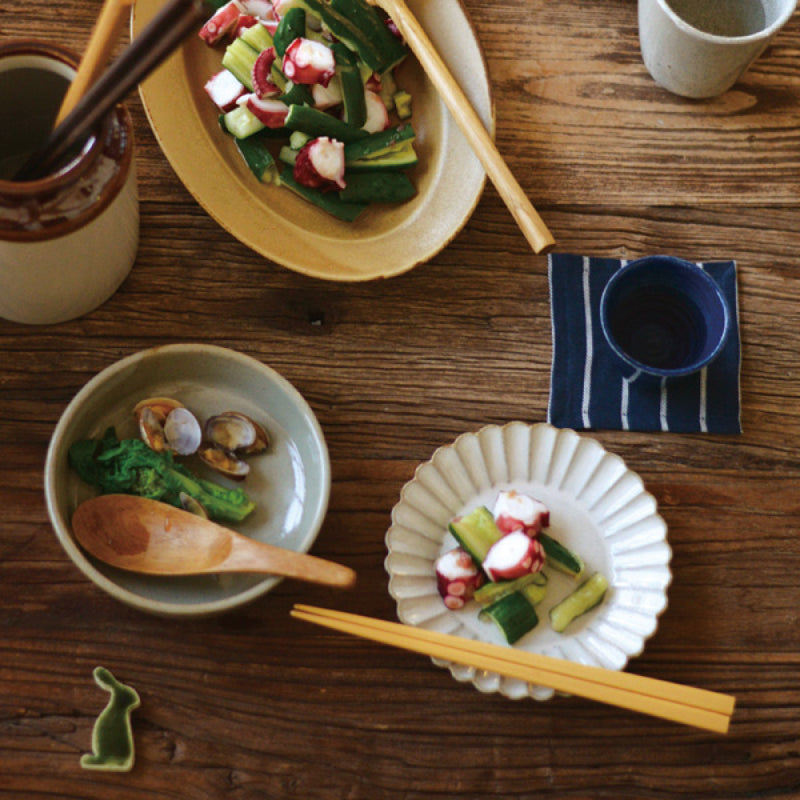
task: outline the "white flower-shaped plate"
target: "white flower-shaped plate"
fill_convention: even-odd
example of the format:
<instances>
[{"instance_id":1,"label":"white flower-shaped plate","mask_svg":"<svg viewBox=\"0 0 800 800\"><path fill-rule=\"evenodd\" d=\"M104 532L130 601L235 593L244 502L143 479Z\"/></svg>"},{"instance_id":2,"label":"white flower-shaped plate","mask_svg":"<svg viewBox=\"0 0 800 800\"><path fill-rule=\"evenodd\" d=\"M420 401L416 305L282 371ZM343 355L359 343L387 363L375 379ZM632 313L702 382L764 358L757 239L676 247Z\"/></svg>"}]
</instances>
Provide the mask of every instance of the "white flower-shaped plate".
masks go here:
<instances>
[{"instance_id":1,"label":"white flower-shaped plate","mask_svg":"<svg viewBox=\"0 0 800 800\"><path fill-rule=\"evenodd\" d=\"M386 537L390 595L396 600L399 619L405 624L504 645L502 634L492 622L479 619L477 603L471 602L458 611L447 610L437 590L434 563L441 553L457 545L447 528L451 518L484 504L491 508L499 491L512 488L538 498L550 508L550 534L584 557L587 576L598 570L608 578L609 590L601 605L574 621L563 633L554 633L549 624L548 609L577 586L571 577L548 569L548 595L537 608L541 622L513 646L524 650L616 670L624 669L629 659L641 653L667 604L671 555L665 522L658 513L655 498L645 490L642 480L595 439L543 423L532 425L513 421L503 426L494 425L458 437L453 444L439 448L403 488ZM482 692L498 692L510 698L550 699L554 690L435 658L436 665L448 667L457 681L471 682Z\"/></svg>"}]
</instances>

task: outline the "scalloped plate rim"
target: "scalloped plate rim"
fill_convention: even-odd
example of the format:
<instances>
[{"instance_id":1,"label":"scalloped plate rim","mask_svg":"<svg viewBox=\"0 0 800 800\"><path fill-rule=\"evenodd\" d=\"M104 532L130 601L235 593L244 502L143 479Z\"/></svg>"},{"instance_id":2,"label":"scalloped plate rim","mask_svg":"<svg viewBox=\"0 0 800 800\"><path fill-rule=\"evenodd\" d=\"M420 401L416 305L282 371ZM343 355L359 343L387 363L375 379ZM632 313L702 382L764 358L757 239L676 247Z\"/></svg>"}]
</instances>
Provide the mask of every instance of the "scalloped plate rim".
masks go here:
<instances>
[{"instance_id":1,"label":"scalloped plate rim","mask_svg":"<svg viewBox=\"0 0 800 800\"><path fill-rule=\"evenodd\" d=\"M659 619L668 606L667 591L672 582L671 561L672 552L667 540L667 526L658 511L656 499L646 488L640 476L631 470L620 456L608 450L595 438L568 428L557 428L546 422L530 423L512 421L502 424L487 424L475 431L461 433L450 443L436 447L429 459L417 466L412 477L401 489L399 500L391 510L391 524L385 536L387 551L384 565L389 577L388 587L390 596L396 601L398 619L405 624L427 626L476 639L485 638L473 629L466 627L458 617L463 612L453 612L445 608L436 592L432 566L430 576L434 594L427 595L435 605L429 606L436 612L422 620L416 619L407 609L409 599L399 591L404 576L396 572L392 566L393 557L399 553L392 540L406 527L398 521L401 511L410 506L409 496L418 485L425 470L435 466L444 452L456 450L467 442L484 437L497 430L505 442L511 429L527 431L531 446L535 432L548 433L554 443L564 437L572 437L577 446L583 443L601 453L601 460L608 457L623 469L615 484L624 476L637 480L641 488L636 496L653 505L652 513L647 517L660 525L664 536L656 541L664 551L663 562L649 565L649 569L657 569L661 579L652 594L660 597L661 602L642 612L651 623L651 630L640 634L635 645L628 643L627 649L620 651L624 659L620 669L624 669L630 659L642 654L647 640L655 634ZM511 679L438 659L431 659L436 666L448 668L458 682L470 682L482 693L498 692L511 699L531 698L540 701L548 700L556 694L552 689ZM596 633L596 628L606 620L598 608L597 619L578 633L563 641L581 642L583 632ZM538 628L523 640L525 648L537 652L548 652L548 648L534 648ZM493 491L521 481L510 476L510 480L494 483L487 491ZM442 543L449 534L442 530ZM415 533L431 541L430 535ZM581 659L588 663L600 663L589 659Z\"/></svg>"}]
</instances>

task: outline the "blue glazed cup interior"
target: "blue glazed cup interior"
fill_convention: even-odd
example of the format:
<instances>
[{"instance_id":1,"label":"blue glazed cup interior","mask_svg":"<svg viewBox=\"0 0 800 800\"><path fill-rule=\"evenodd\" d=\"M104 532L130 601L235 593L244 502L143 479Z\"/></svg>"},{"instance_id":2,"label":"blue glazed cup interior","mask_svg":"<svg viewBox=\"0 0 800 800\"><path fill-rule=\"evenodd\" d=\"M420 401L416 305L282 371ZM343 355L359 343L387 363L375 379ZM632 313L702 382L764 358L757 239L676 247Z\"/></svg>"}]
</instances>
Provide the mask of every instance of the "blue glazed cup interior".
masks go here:
<instances>
[{"instance_id":1,"label":"blue glazed cup interior","mask_svg":"<svg viewBox=\"0 0 800 800\"><path fill-rule=\"evenodd\" d=\"M615 354L631 369L659 377L678 377L693 373L708 365L720 352L726 340L731 322L731 314L724 296L718 284L705 270L693 263L669 256L652 256L633 261L616 272L605 286L600 302L600 322L605 337Z\"/></svg>"}]
</instances>

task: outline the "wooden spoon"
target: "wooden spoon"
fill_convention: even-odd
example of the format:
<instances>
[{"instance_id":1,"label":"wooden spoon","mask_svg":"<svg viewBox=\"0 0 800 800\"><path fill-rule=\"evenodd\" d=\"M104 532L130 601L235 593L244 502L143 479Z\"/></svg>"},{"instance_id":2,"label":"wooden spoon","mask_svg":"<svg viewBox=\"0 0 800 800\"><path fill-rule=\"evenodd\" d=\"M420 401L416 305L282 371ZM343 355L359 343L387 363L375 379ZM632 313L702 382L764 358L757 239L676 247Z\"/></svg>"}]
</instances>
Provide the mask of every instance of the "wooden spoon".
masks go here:
<instances>
[{"instance_id":1,"label":"wooden spoon","mask_svg":"<svg viewBox=\"0 0 800 800\"><path fill-rule=\"evenodd\" d=\"M545 251L554 245L554 238L525 194L496 148L495 143L459 85L444 63L424 30L407 6L405 0L367 0L372 4L380 7L389 14L440 95L500 195L536 254Z\"/></svg>"},{"instance_id":2,"label":"wooden spoon","mask_svg":"<svg viewBox=\"0 0 800 800\"><path fill-rule=\"evenodd\" d=\"M98 559L113 566L137 572L159 575L187 575L228 572L263 573L295 578L300 580L345 588L353 587L356 573L347 567L309 555L257 541L196 515L161 502L131 495L108 494L80 503L72 518L73 533L85 550Z\"/></svg>"}]
</instances>

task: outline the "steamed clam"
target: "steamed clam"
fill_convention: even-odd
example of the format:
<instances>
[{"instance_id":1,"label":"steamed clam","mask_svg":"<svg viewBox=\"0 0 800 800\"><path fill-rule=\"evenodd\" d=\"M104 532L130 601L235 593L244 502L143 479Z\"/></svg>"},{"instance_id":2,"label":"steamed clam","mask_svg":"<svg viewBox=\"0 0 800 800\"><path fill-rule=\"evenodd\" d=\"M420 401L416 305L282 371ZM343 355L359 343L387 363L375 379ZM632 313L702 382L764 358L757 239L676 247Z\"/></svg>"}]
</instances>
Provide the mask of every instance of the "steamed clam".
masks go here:
<instances>
[{"instance_id":1,"label":"steamed clam","mask_svg":"<svg viewBox=\"0 0 800 800\"><path fill-rule=\"evenodd\" d=\"M269 436L264 428L242 412L234 411L227 411L207 419L205 426L205 440L207 444L198 453L199 457L209 466L227 476L236 480L243 480L250 471L249 464L244 460L245 456L263 453L269 446Z\"/></svg>"},{"instance_id":2,"label":"steamed clam","mask_svg":"<svg viewBox=\"0 0 800 800\"><path fill-rule=\"evenodd\" d=\"M249 474L250 468L245 457L265 452L271 443L265 428L241 411L227 411L211 416L202 427L194 414L179 401L168 397L154 397L139 401L134 410L141 438L154 450L160 452L169 451L180 456L196 455L208 466L231 479L242 480Z\"/></svg>"},{"instance_id":3,"label":"steamed clam","mask_svg":"<svg viewBox=\"0 0 800 800\"><path fill-rule=\"evenodd\" d=\"M160 452L168 450L183 456L196 452L202 441L202 429L196 417L180 402L171 398L158 397L142 400L134 407L134 412L142 439L154 450Z\"/></svg>"}]
</instances>

